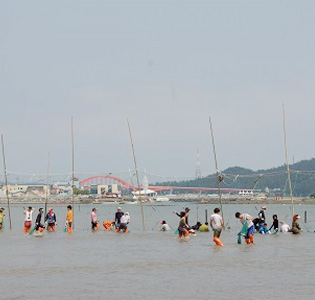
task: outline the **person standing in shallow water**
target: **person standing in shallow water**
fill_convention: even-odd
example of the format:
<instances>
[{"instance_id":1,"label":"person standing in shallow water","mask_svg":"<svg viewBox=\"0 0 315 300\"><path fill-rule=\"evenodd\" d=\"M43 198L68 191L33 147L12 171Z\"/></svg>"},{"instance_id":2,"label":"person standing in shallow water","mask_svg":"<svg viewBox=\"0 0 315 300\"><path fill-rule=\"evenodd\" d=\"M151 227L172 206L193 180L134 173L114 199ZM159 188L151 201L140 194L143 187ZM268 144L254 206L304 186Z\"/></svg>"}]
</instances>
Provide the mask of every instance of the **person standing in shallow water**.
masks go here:
<instances>
[{"instance_id":1,"label":"person standing in shallow water","mask_svg":"<svg viewBox=\"0 0 315 300\"><path fill-rule=\"evenodd\" d=\"M189 235L189 231L188 233L187 226L188 228L186 221L186 212L181 212L180 215L180 220L178 230L179 234L179 238L183 237L181 236L188 237Z\"/></svg>"},{"instance_id":2,"label":"person standing in shallow water","mask_svg":"<svg viewBox=\"0 0 315 300\"><path fill-rule=\"evenodd\" d=\"M69 205L67 207L68 212L66 218L66 231L69 233L73 232L72 231L73 214L72 210L72 206L70 205Z\"/></svg>"},{"instance_id":3,"label":"person standing in shallow water","mask_svg":"<svg viewBox=\"0 0 315 300\"><path fill-rule=\"evenodd\" d=\"M185 219L186 227L189 228L190 228L189 222L188 221L188 217L190 209L187 207L186 206L184 213L185 211ZM177 213L176 210L174 213L179 217L181 218L182 211L181 213Z\"/></svg>"},{"instance_id":4,"label":"person standing in shallow water","mask_svg":"<svg viewBox=\"0 0 315 300\"><path fill-rule=\"evenodd\" d=\"M236 218L240 219L240 220L243 225L247 222L247 232L245 238L247 244L253 244L254 242L254 223L252 222L253 218L253 217L246 213L244 213L236 212L235 215Z\"/></svg>"},{"instance_id":5,"label":"person standing in shallow water","mask_svg":"<svg viewBox=\"0 0 315 300\"><path fill-rule=\"evenodd\" d=\"M5 216L4 211L5 210L2 206L0 209L0 229L1 231L3 227L4 217Z\"/></svg>"},{"instance_id":6,"label":"person standing in shallow water","mask_svg":"<svg viewBox=\"0 0 315 300\"><path fill-rule=\"evenodd\" d=\"M53 210L53 208L49 208L49 210L45 217L45 222L47 222L47 230L50 231L55 231L55 226L57 225L56 216Z\"/></svg>"},{"instance_id":7,"label":"person standing in shallow water","mask_svg":"<svg viewBox=\"0 0 315 300\"><path fill-rule=\"evenodd\" d=\"M225 245L221 242L220 237L222 230L224 226L223 219L221 215L220 214L220 210L219 208L215 208L214 211L214 215L213 213L210 217L210 225L213 231L213 241L219 246L223 246Z\"/></svg>"},{"instance_id":8,"label":"person standing in shallow water","mask_svg":"<svg viewBox=\"0 0 315 300\"><path fill-rule=\"evenodd\" d=\"M99 223L97 218L96 211L97 211L96 208L93 208L91 214L91 229L94 231L98 231L99 229Z\"/></svg>"},{"instance_id":9,"label":"person standing in shallow water","mask_svg":"<svg viewBox=\"0 0 315 300\"><path fill-rule=\"evenodd\" d=\"M121 207L117 207L117 212L115 214L115 226L117 230L120 226L121 218L124 214L124 211L123 213Z\"/></svg>"},{"instance_id":10,"label":"person standing in shallow water","mask_svg":"<svg viewBox=\"0 0 315 300\"><path fill-rule=\"evenodd\" d=\"M27 208L29 209L24 210L25 219L24 223L24 227L23 232L26 233L30 232L32 224L32 215L35 210L34 208L30 207Z\"/></svg>"},{"instance_id":11,"label":"person standing in shallow water","mask_svg":"<svg viewBox=\"0 0 315 300\"><path fill-rule=\"evenodd\" d=\"M44 212L43 213L43 208L40 208L35 222L36 228L35 226L35 231L39 233L40 232L44 231L45 227L41 222L42 215Z\"/></svg>"}]
</instances>

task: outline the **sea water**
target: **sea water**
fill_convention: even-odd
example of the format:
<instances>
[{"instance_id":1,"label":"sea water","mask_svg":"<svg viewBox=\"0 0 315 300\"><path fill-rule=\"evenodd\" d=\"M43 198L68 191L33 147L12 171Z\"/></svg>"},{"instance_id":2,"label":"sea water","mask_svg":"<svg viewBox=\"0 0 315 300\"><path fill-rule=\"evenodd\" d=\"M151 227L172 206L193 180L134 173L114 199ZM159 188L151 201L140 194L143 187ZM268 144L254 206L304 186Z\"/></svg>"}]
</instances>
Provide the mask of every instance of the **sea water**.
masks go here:
<instances>
[{"instance_id":1,"label":"sea water","mask_svg":"<svg viewBox=\"0 0 315 300\"><path fill-rule=\"evenodd\" d=\"M241 224L234 216L236 211L247 212L256 217L260 207L256 205L224 205L224 217L228 228L220 235L225 247L217 247L212 240L212 233L199 233L187 240L179 240L174 233L178 225L179 219L173 212L183 210L186 206L190 206L189 222L192 226L198 221L205 222L205 209L209 217L216 205L198 205L191 203L174 203L170 202L157 205L144 204L144 210L146 231L142 229L140 205L121 204L123 211L128 211L131 217L130 234L120 234L104 231L90 232L90 213L93 205L76 205L74 212L75 229L72 234L64 233L63 229L67 211L65 205L54 206L58 223L56 232L44 232L43 238L22 233L24 219L22 205L11 206L12 224L13 230L9 230L8 216L5 217L5 228L0 234L1 263L0 268L0 299L129 299L269 299L314 299L315 265L315 205L296 205L295 210L301 217L301 225L305 232L299 235L288 234L266 235L255 234L255 245L237 244L237 234L241 228ZM272 215L276 213L279 219L291 224L291 205L269 205L266 213L268 225L272 225ZM113 204L96 204L99 221L113 221L117 205ZM171 232L159 232L159 226L163 219L173 228ZM304 211L308 213L308 222L303 225ZM39 206L37 206L32 220L35 220Z\"/></svg>"}]
</instances>

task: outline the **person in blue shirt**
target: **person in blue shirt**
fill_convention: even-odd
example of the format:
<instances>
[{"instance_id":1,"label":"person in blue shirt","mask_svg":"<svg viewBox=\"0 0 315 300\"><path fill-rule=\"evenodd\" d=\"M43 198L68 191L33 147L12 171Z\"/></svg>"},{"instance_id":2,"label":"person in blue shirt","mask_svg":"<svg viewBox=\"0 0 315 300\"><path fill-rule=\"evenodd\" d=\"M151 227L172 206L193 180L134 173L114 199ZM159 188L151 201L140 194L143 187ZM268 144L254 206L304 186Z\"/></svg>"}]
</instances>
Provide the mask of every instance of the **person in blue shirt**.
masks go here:
<instances>
[{"instance_id":1,"label":"person in blue shirt","mask_svg":"<svg viewBox=\"0 0 315 300\"><path fill-rule=\"evenodd\" d=\"M46 221L48 225L47 226L47 230L50 231L54 231L56 230L55 226L57 225L56 216L53 210L53 208L49 208L49 210L45 217L45 223Z\"/></svg>"},{"instance_id":2,"label":"person in blue shirt","mask_svg":"<svg viewBox=\"0 0 315 300\"><path fill-rule=\"evenodd\" d=\"M264 223L263 227L260 228L259 233L262 234L271 234L270 230L268 228L267 223Z\"/></svg>"}]
</instances>

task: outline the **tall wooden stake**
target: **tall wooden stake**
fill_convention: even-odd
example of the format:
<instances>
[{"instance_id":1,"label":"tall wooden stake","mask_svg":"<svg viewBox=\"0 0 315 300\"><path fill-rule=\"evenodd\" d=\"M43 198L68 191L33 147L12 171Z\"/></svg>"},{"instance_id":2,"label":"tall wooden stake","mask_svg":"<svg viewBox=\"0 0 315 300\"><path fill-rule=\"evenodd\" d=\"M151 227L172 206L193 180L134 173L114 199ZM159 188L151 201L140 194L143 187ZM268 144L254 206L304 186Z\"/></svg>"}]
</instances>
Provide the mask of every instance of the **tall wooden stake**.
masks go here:
<instances>
[{"instance_id":1,"label":"tall wooden stake","mask_svg":"<svg viewBox=\"0 0 315 300\"><path fill-rule=\"evenodd\" d=\"M136 173L137 182L139 195L139 199L141 210L142 222L143 230L145 230L145 224L144 213L141 196L141 191L139 177L138 170L135 153L133 141L131 130L128 118L127 120L129 131L129 132L131 143L133 156Z\"/></svg>"},{"instance_id":2,"label":"tall wooden stake","mask_svg":"<svg viewBox=\"0 0 315 300\"><path fill-rule=\"evenodd\" d=\"M74 179L75 179L74 175L75 163L75 159L74 154L75 156L74 141L74 134L73 121L73 117L71 117L71 134L72 152L72 209L73 217L72 222L73 220L72 227L74 230Z\"/></svg>"},{"instance_id":3,"label":"tall wooden stake","mask_svg":"<svg viewBox=\"0 0 315 300\"><path fill-rule=\"evenodd\" d=\"M285 158L286 162L288 179L290 195L291 200L291 204L292 216L294 216L294 203L293 198L292 185L291 180L289 163L288 158L288 148L287 144L286 125L286 116L284 103L282 104L283 112L283 128L284 138L285 154Z\"/></svg>"},{"instance_id":4,"label":"tall wooden stake","mask_svg":"<svg viewBox=\"0 0 315 300\"><path fill-rule=\"evenodd\" d=\"M48 158L47 173L46 190L45 207L45 211L44 218L46 218L47 212L47 206L49 198L49 186L50 188L49 181L50 165L50 154L48 151Z\"/></svg>"},{"instance_id":5,"label":"tall wooden stake","mask_svg":"<svg viewBox=\"0 0 315 300\"><path fill-rule=\"evenodd\" d=\"M224 223L223 212L222 200L221 183L222 179L220 175L220 173L218 167L216 152L215 143L214 135L213 130L211 119L210 115L209 118L209 122L211 135L212 141L213 152L215 164L217 179L218 187L219 191L220 207L223 221Z\"/></svg>"},{"instance_id":6,"label":"tall wooden stake","mask_svg":"<svg viewBox=\"0 0 315 300\"><path fill-rule=\"evenodd\" d=\"M10 207L9 195L8 186L7 176L6 167L5 152L4 141L3 134L1 135L2 151L3 161L4 175L6 191L7 202L9 217L10 231L12 228L11 218Z\"/></svg>"}]
</instances>

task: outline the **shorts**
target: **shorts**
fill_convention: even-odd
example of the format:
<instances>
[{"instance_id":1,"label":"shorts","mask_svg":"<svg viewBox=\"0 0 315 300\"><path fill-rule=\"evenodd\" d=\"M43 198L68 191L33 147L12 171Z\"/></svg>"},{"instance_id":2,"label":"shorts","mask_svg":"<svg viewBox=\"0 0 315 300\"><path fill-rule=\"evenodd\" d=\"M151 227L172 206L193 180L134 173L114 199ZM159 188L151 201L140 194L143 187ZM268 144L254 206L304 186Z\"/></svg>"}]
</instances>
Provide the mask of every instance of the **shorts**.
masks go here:
<instances>
[{"instance_id":1,"label":"shorts","mask_svg":"<svg viewBox=\"0 0 315 300\"><path fill-rule=\"evenodd\" d=\"M187 231L187 229L183 227L178 227L179 234L185 234Z\"/></svg>"},{"instance_id":2,"label":"shorts","mask_svg":"<svg viewBox=\"0 0 315 300\"><path fill-rule=\"evenodd\" d=\"M97 223L95 222L91 222L92 226L92 230L97 227Z\"/></svg>"},{"instance_id":3,"label":"shorts","mask_svg":"<svg viewBox=\"0 0 315 300\"><path fill-rule=\"evenodd\" d=\"M254 233L254 225L252 225L249 229L248 227L247 233L245 238L249 238L249 235L253 235Z\"/></svg>"},{"instance_id":4,"label":"shorts","mask_svg":"<svg viewBox=\"0 0 315 300\"><path fill-rule=\"evenodd\" d=\"M25 221L24 226L27 228L31 228L32 222L30 221Z\"/></svg>"},{"instance_id":5,"label":"shorts","mask_svg":"<svg viewBox=\"0 0 315 300\"><path fill-rule=\"evenodd\" d=\"M219 238L221 234L222 230L222 228L218 228L220 229L213 229L213 237L218 237Z\"/></svg>"},{"instance_id":6,"label":"shorts","mask_svg":"<svg viewBox=\"0 0 315 300\"><path fill-rule=\"evenodd\" d=\"M121 223L119 227L120 230L126 230L127 228L127 224L123 223Z\"/></svg>"}]
</instances>

